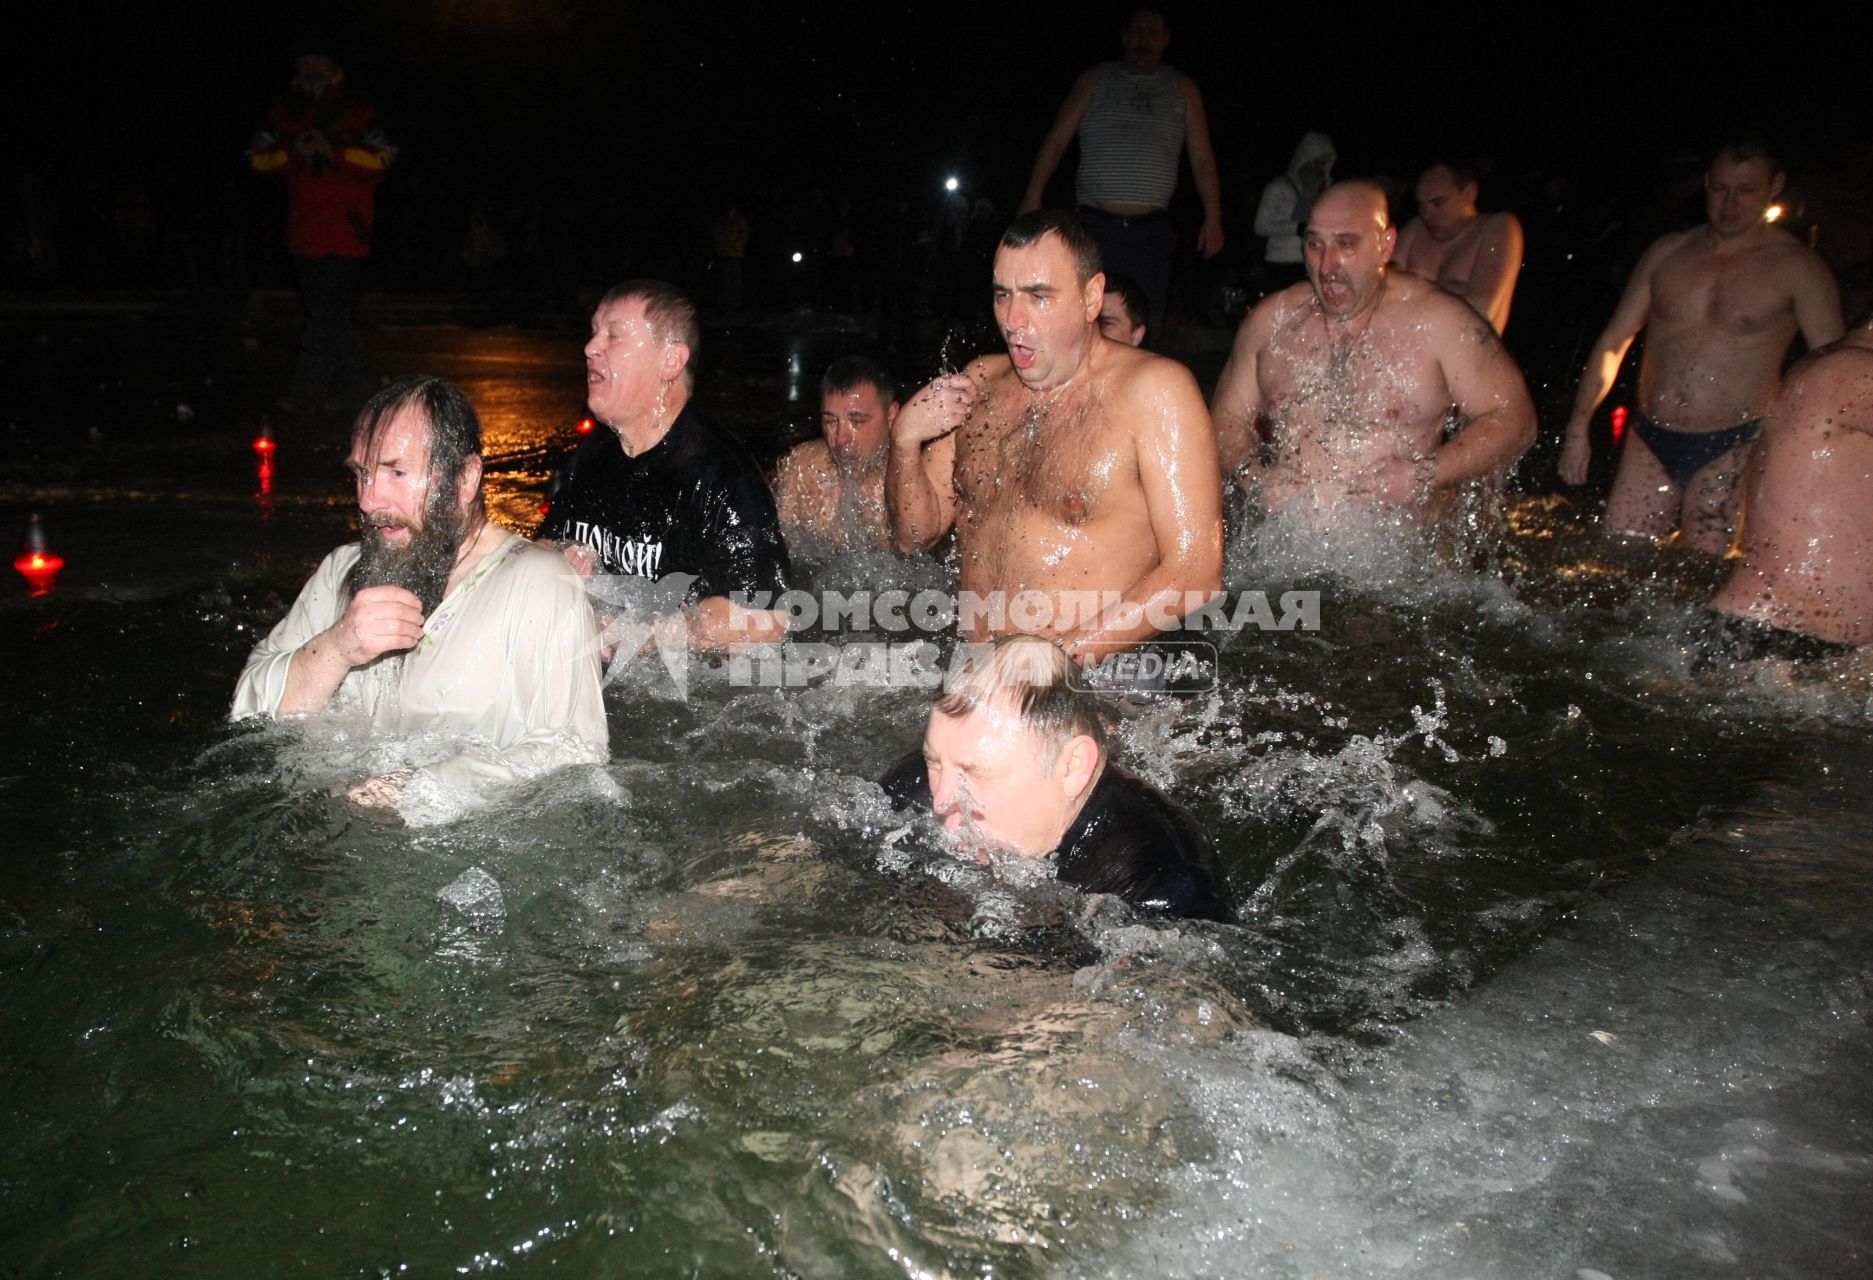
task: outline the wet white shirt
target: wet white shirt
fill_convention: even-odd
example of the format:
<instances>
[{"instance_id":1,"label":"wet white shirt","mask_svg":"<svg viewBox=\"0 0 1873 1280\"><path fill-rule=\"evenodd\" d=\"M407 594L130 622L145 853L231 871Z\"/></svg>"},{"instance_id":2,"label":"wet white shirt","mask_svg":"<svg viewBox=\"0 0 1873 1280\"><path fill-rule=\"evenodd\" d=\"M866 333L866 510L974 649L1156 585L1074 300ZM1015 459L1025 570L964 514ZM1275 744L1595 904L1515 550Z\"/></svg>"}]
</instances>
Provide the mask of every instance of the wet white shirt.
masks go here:
<instances>
[{"instance_id":1,"label":"wet white shirt","mask_svg":"<svg viewBox=\"0 0 1873 1280\"><path fill-rule=\"evenodd\" d=\"M413 650L382 657L347 674L326 711L360 715L381 732L461 739L460 753L417 769L404 787L398 811L414 825L442 821L490 801L504 787L570 764L601 763L608 757L608 736L601 694L598 626L582 584L559 556L510 533L434 610ZM281 622L253 650L237 685L230 718L277 717L294 653L341 618L348 599L345 583L361 551L354 542L327 555Z\"/></svg>"}]
</instances>

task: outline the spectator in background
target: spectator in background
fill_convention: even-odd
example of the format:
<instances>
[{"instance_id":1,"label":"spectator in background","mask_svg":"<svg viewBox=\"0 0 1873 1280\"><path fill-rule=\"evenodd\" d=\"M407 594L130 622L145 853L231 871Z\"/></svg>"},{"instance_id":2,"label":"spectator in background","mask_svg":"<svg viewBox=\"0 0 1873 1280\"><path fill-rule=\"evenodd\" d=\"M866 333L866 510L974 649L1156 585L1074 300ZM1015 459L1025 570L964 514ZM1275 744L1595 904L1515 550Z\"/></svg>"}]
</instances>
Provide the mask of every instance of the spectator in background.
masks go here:
<instances>
[{"instance_id":1,"label":"spectator in background","mask_svg":"<svg viewBox=\"0 0 1873 1280\"><path fill-rule=\"evenodd\" d=\"M1324 133L1310 131L1302 136L1285 173L1272 179L1264 188L1254 220L1254 233L1267 239L1263 259L1264 291L1271 294L1299 282L1307 276L1303 258L1302 240L1313 202L1330 184L1337 154L1332 140Z\"/></svg>"},{"instance_id":2,"label":"spectator in background","mask_svg":"<svg viewBox=\"0 0 1873 1280\"><path fill-rule=\"evenodd\" d=\"M281 407L291 412L311 413L332 402L365 395L371 384L354 318L359 271L371 248L375 188L397 153L375 126L373 110L349 94L342 69L321 51L297 57L290 92L270 109L266 127L254 139L246 154L255 172L284 180L288 196L287 243L300 284L304 322L299 359Z\"/></svg>"}]
</instances>

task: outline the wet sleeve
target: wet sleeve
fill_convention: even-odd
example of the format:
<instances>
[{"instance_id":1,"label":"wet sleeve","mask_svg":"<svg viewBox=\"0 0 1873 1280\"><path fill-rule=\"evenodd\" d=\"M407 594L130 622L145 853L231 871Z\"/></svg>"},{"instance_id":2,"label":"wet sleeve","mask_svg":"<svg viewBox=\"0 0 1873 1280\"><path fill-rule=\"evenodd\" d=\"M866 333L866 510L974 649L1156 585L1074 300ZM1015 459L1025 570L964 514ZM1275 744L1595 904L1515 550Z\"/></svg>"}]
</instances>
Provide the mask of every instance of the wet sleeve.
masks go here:
<instances>
[{"instance_id":1,"label":"wet sleeve","mask_svg":"<svg viewBox=\"0 0 1873 1280\"><path fill-rule=\"evenodd\" d=\"M1134 777L1114 777L1111 802L1084 843L1062 861L1061 876L1086 892L1113 893L1138 909L1185 918L1231 921L1234 914L1223 892L1213 847L1206 834L1188 812Z\"/></svg>"},{"instance_id":2,"label":"wet sleeve","mask_svg":"<svg viewBox=\"0 0 1873 1280\"><path fill-rule=\"evenodd\" d=\"M738 593L775 595L787 590L791 570L771 491L757 470L751 465L726 480L708 504L704 525L705 565L694 590L697 599Z\"/></svg>"},{"instance_id":3,"label":"wet sleeve","mask_svg":"<svg viewBox=\"0 0 1873 1280\"><path fill-rule=\"evenodd\" d=\"M230 713L231 721L256 716L274 717L285 691L290 665L294 654L309 641L334 624L344 611L345 578L356 558L355 545L333 551L319 565L284 618L253 649L238 680Z\"/></svg>"},{"instance_id":4,"label":"wet sleeve","mask_svg":"<svg viewBox=\"0 0 1873 1280\"><path fill-rule=\"evenodd\" d=\"M602 697L598 623L579 578L556 564L536 562L526 566L527 582L510 606L503 658L511 674L507 705L499 709L499 727L488 735L496 741L472 746L452 758L416 771L406 784L398 805L399 813L414 827L443 822L498 800L507 789L566 766L604 763L608 756L608 732Z\"/></svg>"}]
</instances>

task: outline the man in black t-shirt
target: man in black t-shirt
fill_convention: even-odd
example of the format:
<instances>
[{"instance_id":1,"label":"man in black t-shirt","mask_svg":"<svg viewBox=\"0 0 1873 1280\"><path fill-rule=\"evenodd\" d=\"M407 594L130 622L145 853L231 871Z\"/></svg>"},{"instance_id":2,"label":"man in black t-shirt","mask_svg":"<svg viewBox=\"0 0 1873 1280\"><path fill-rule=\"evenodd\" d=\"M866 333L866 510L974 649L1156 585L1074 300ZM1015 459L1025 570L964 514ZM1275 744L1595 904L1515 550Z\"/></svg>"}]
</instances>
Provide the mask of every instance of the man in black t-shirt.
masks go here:
<instances>
[{"instance_id":1,"label":"man in black t-shirt","mask_svg":"<svg viewBox=\"0 0 1873 1280\"><path fill-rule=\"evenodd\" d=\"M1142 910L1180 917L1227 921L1233 918L1209 840L1190 815L1139 779L1109 764L1103 730L1087 694L1071 687L1072 662L1059 647L1040 637L1016 633L981 647L948 674L934 701L922 749L901 761L880 784L898 807L931 810L964 849L985 857L990 848L1052 861L1058 878L1088 893L1111 893Z\"/></svg>"},{"instance_id":2,"label":"man in black t-shirt","mask_svg":"<svg viewBox=\"0 0 1873 1280\"><path fill-rule=\"evenodd\" d=\"M664 622L657 638L701 648L779 641L785 634L784 612L732 607L730 593L770 597L786 590L789 567L772 497L758 468L732 436L702 419L690 402L693 389L692 357L700 339L694 305L679 290L660 281L634 280L617 286L598 304L585 352L589 410L612 434L594 433L576 450L563 472L540 536L560 543L568 561L594 582L594 593L618 601L598 583L634 579L664 583L669 606L681 606L681 616Z\"/></svg>"}]
</instances>

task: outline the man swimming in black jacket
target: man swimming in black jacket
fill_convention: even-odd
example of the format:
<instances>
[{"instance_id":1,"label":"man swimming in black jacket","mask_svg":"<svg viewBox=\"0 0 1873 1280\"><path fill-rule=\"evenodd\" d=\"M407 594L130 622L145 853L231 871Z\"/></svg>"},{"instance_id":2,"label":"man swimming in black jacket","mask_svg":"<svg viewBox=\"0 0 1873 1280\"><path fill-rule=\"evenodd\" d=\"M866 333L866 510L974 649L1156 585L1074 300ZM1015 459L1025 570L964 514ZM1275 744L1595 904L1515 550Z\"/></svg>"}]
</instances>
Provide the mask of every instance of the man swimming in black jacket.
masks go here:
<instances>
[{"instance_id":1,"label":"man swimming in black jacket","mask_svg":"<svg viewBox=\"0 0 1873 1280\"><path fill-rule=\"evenodd\" d=\"M1058 878L1088 893L1114 894L1141 910L1188 918L1230 920L1233 914L1224 895L1213 849L1190 815L1139 779L1111 765L1092 696L1071 686L1072 662L1059 647L1037 636L1014 634L985 645L949 672L934 701L921 751L905 757L881 782L896 805L931 809L966 851L994 847L1053 862Z\"/></svg>"}]
</instances>

